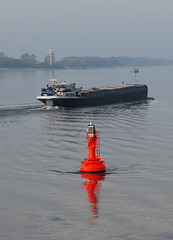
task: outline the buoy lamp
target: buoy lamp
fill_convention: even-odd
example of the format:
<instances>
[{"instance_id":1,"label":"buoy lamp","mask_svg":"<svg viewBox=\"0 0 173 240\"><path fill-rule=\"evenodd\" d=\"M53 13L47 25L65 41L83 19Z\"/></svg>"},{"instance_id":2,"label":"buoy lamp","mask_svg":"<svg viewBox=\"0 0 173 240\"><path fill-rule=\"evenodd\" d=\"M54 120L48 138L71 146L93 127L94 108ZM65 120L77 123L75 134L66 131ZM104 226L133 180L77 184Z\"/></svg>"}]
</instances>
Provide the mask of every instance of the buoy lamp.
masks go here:
<instances>
[{"instance_id":1,"label":"buoy lamp","mask_svg":"<svg viewBox=\"0 0 173 240\"><path fill-rule=\"evenodd\" d=\"M99 131L96 131L95 125L91 122L90 122L87 128L87 137L84 139L87 139L87 147L86 147L88 150L88 158L84 159L85 160L81 162L80 169L81 172L90 173L97 173L104 172L106 171L105 162L103 161L101 161L100 154L100 142Z\"/></svg>"}]
</instances>

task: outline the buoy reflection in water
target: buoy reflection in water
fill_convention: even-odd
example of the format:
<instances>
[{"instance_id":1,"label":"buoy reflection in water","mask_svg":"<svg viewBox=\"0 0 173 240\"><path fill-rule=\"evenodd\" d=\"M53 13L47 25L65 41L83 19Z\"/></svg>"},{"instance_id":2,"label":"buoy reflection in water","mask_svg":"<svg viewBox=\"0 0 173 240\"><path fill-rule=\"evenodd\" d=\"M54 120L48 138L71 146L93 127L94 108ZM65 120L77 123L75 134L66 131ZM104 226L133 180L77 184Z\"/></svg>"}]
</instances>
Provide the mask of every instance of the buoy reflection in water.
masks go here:
<instances>
[{"instance_id":1,"label":"buoy reflection in water","mask_svg":"<svg viewBox=\"0 0 173 240\"><path fill-rule=\"evenodd\" d=\"M81 173L81 178L83 178L85 179L83 183L81 184L83 185L82 188L86 190L88 196L88 200L90 205L91 215L90 221L96 219L98 216L99 202L100 196L100 192L102 184L105 178L105 173L89 174Z\"/></svg>"}]
</instances>

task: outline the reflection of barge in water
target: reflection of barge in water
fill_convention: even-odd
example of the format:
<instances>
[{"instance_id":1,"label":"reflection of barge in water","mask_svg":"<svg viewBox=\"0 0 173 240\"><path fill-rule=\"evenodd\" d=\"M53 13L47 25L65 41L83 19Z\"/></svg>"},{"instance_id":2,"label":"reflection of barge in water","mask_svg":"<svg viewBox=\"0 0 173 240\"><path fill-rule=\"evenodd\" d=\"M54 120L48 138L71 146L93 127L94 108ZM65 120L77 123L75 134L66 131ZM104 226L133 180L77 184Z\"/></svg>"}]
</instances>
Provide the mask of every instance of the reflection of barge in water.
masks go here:
<instances>
[{"instance_id":1,"label":"reflection of barge in water","mask_svg":"<svg viewBox=\"0 0 173 240\"><path fill-rule=\"evenodd\" d=\"M77 88L74 83L69 84L65 83L58 84L55 80L52 80L51 86L47 85L47 87L41 89L41 95L36 98L47 106L52 106L52 107L56 106L65 107L75 107L92 106L109 104L120 103L133 102L147 99L148 90L148 86L140 84L128 85L123 85L107 86L95 88L91 88L87 89Z\"/></svg>"}]
</instances>

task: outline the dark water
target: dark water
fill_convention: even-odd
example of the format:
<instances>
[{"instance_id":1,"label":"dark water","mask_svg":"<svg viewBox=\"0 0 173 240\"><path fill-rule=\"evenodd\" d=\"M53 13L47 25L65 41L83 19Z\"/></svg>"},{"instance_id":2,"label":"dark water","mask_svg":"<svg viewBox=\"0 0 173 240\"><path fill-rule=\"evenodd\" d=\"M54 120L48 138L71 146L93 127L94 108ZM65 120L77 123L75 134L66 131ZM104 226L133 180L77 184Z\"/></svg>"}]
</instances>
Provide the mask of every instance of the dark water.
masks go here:
<instances>
[{"instance_id":1,"label":"dark water","mask_svg":"<svg viewBox=\"0 0 173 240\"><path fill-rule=\"evenodd\" d=\"M45 240L66 239L73 240L84 239L149 240L160 240L173 239L173 106L173 66L163 67L144 68L140 69L140 79L149 86L149 97L154 97L155 101L148 101L140 104L112 105L87 108L66 109L46 108L36 100L40 88L46 85L50 74L49 70L0 70L0 206L0 240ZM113 84L133 81L133 76L129 74L129 69L124 68L116 69L92 70L61 70L52 72L53 77L77 82L84 87L88 87ZM101 157L106 163L107 175L79 175L80 162L86 157L86 146L85 135L86 128L91 120L100 132L101 146Z\"/></svg>"}]
</instances>

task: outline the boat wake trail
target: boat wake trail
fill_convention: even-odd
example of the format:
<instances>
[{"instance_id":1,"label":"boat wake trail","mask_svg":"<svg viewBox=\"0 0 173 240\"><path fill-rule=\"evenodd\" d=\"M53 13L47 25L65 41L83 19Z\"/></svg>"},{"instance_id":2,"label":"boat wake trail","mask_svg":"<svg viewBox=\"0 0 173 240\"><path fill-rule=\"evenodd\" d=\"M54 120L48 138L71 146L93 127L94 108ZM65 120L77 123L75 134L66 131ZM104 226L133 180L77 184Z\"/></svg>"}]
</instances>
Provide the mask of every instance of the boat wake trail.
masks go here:
<instances>
[{"instance_id":1,"label":"boat wake trail","mask_svg":"<svg viewBox=\"0 0 173 240\"><path fill-rule=\"evenodd\" d=\"M36 112L40 111L39 112L47 110L55 110L60 108L56 107L51 107L43 106L39 104L40 105L36 105L16 106L12 107L14 106L7 107L9 106L4 107L0 107L0 118L3 118L8 117L12 115L13 116L30 113L32 112Z\"/></svg>"}]
</instances>

